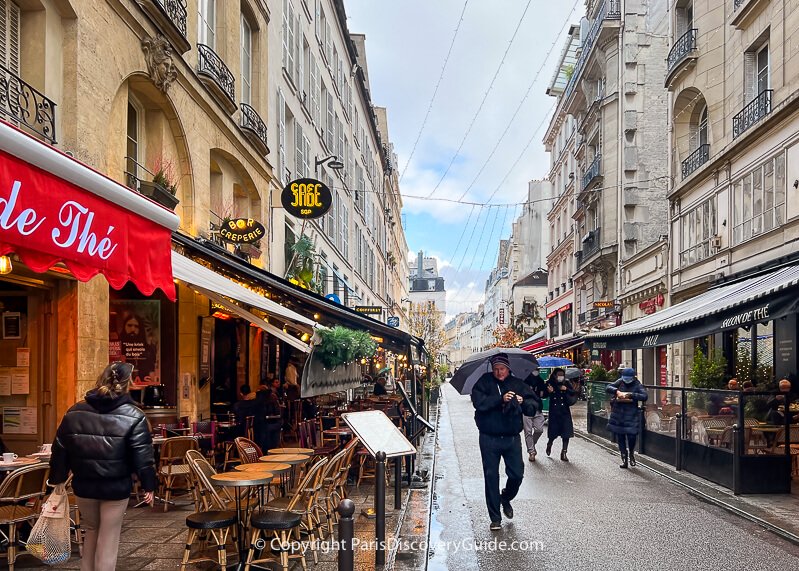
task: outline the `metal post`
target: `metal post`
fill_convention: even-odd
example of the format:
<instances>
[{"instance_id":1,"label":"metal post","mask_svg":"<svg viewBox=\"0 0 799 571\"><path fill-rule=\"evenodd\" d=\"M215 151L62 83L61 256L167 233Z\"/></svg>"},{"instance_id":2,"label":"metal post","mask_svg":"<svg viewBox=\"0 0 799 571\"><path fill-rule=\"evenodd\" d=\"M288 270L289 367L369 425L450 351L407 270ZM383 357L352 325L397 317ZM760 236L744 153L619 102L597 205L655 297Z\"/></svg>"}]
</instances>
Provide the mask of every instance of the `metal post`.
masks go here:
<instances>
[{"instance_id":1,"label":"metal post","mask_svg":"<svg viewBox=\"0 0 799 571\"><path fill-rule=\"evenodd\" d=\"M642 406L639 411L640 418L639 425L639 435L637 445L639 454L645 454L645 446L644 442L645 434L646 419L645 414L645 408Z\"/></svg>"},{"instance_id":2,"label":"metal post","mask_svg":"<svg viewBox=\"0 0 799 571\"><path fill-rule=\"evenodd\" d=\"M741 426L736 422L733 426L733 493L738 496L741 492L741 481L740 446L742 444L741 435Z\"/></svg>"},{"instance_id":3,"label":"metal post","mask_svg":"<svg viewBox=\"0 0 799 571\"><path fill-rule=\"evenodd\" d=\"M593 383L589 381L587 384L587 392L586 396L587 406L586 405L587 413L587 431L589 434L593 434L593 418L592 409Z\"/></svg>"},{"instance_id":4,"label":"metal post","mask_svg":"<svg viewBox=\"0 0 799 571\"><path fill-rule=\"evenodd\" d=\"M386 497L385 482L386 454L382 451L378 451L376 455L375 486L375 508L376 518L375 522L376 538L377 547L375 555L375 563L381 565L385 564L385 533L386 527L385 516L385 501Z\"/></svg>"},{"instance_id":5,"label":"metal post","mask_svg":"<svg viewBox=\"0 0 799 571\"><path fill-rule=\"evenodd\" d=\"M682 470L682 444L683 422L683 417L682 413L676 413L675 416L676 420L675 447L675 469L678 471Z\"/></svg>"},{"instance_id":6,"label":"metal post","mask_svg":"<svg viewBox=\"0 0 799 571\"><path fill-rule=\"evenodd\" d=\"M353 544L354 532L354 522L353 515L355 511L355 505L353 501L349 499L343 499L338 505L337 510L340 516L339 521L339 540L338 571L353 571L354 567L354 548Z\"/></svg>"},{"instance_id":7,"label":"metal post","mask_svg":"<svg viewBox=\"0 0 799 571\"><path fill-rule=\"evenodd\" d=\"M394 488L395 487L394 509L397 510L401 509L401 490L402 468L402 457L397 457L395 460Z\"/></svg>"}]
</instances>

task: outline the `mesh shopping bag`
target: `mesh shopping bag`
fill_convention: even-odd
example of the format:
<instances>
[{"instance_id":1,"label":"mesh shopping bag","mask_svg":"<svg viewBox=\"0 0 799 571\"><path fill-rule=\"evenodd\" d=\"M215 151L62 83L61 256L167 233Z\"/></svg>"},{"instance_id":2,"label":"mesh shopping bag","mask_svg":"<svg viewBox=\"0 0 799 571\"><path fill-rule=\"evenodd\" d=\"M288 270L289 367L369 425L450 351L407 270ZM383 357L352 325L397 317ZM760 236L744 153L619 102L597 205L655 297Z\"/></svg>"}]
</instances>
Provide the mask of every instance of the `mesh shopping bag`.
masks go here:
<instances>
[{"instance_id":1,"label":"mesh shopping bag","mask_svg":"<svg viewBox=\"0 0 799 571\"><path fill-rule=\"evenodd\" d=\"M27 551L49 566L69 560L71 553L69 507L68 497L64 485L58 485L42 507L42 512L32 529L26 546Z\"/></svg>"}]
</instances>

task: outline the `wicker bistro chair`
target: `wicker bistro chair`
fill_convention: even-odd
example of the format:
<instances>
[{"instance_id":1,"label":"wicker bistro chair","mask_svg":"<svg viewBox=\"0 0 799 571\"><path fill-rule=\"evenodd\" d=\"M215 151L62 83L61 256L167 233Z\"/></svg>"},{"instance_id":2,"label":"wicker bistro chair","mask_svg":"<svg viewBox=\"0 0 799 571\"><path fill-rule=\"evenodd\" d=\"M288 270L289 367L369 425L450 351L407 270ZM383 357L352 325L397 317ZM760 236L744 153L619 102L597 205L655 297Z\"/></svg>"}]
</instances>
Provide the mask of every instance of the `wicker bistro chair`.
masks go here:
<instances>
[{"instance_id":1,"label":"wicker bistro chair","mask_svg":"<svg viewBox=\"0 0 799 571\"><path fill-rule=\"evenodd\" d=\"M308 536L315 563L318 563L316 539L322 535L321 524L319 514L318 495L322 487L322 479L325 467L330 461L326 458L322 458L309 469L298 486L296 492L290 497L283 497L266 503L264 512L252 516L250 524L253 530L251 537L251 545L246 562L245 571L249 570L250 565L269 561L265 559L253 561L254 550L264 530L277 531L274 526L276 521L283 522L280 518L268 512L276 512L287 520L292 515L299 517L299 532L305 532ZM283 568L288 570L288 558L300 558L304 569L306 567L303 550L296 554L281 550L280 555Z\"/></svg>"},{"instance_id":2,"label":"wicker bistro chair","mask_svg":"<svg viewBox=\"0 0 799 571\"><path fill-rule=\"evenodd\" d=\"M21 523L34 521L38 517L41 502L47 493L47 479L49 475L49 465L40 463L23 467L9 473L0 486L0 526L8 528L8 541L7 558L9 571L13 571L18 552L17 528Z\"/></svg>"},{"instance_id":3,"label":"wicker bistro chair","mask_svg":"<svg viewBox=\"0 0 799 571\"><path fill-rule=\"evenodd\" d=\"M189 465L185 463L185 456L188 450L199 450L198 440L192 437L183 436L166 439L162 444L158 471L159 485L164 504L164 512L166 512L173 492L180 490L191 491L191 485ZM182 481L183 487L176 487Z\"/></svg>"},{"instance_id":4,"label":"wicker bistro chair","mask_svg":"<svg viewBox=\"0 0 799 571\"><path fill-rule=\"evenodd\" d=\"M259 462L259 458L264 455L261 449L252 439L241 437L237 437L234 441L240 459L242 464L253 463Z\"/></svg>"},{"instance_id":5,"label":"wicker bistro chair","mask_svg":"<svg viewBox=\"0 0 799 571\"><path fill-rule=\"evenodd\" d=\"M216 421L211 420L209 421L203 421L193 422L191 426L191 433L193 437L197 438L200 444L200 448L205 451L208 458L213 459L216 453L217 437L217 432Z\"/></svg>"},{"instance_id":6,"label":"wicker bistro chair","mask_svg":"<svg viewBox=\"0 0 799 571\"><path fill-rule=\"evenodd\" d=\"M356 436L347 445L345 449L347 453L342 461L339 472L334 491L334 504L337 506L340 501L348 497L347 488L349 474L352 467L355 454L359 447L360 441ZM338 522L338 512L334 510L334 517Z\"/></svg>"},{"instance_id":7,"label":"wicker bistro chair","mask_svg":"<svg viewBox=\"0 0 799 571\"><path fill-rule=\"evenodd\" d=\"M348 448L343 448L331 458L324 470L321 478L322 482L321 492L317 497L317 505L320 511L324 514L326 522L326 531L328 535L333 535L333 525L337 522L335 516L337 504L335 501L335 496L336 488L344 460L348 453ZM319 538L324 539L324 533L322 533ZM325 531L323 526L320 531Z\"/></svg>"}]
</instances>

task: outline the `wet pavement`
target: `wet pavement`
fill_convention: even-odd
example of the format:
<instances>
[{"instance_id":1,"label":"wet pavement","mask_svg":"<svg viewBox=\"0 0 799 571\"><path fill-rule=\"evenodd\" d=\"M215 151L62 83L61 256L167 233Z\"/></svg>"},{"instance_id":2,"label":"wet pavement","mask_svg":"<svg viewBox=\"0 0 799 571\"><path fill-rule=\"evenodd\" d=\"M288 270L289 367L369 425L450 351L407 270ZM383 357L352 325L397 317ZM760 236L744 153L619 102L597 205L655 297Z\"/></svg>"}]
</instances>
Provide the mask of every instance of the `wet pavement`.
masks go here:
<instances>
[{"instance_id":1,"label":"wet pavement","mask_svg":"<svg viewBox=\"0 0 799 571\"><path fill-rule=\"evenodd\" d=\"M683 489L645 468L620 470L618 455L579 437L570 441L568 464L560 460L560 440L555 443L551 458L544 454L545 439L539 441L538 463L526 462L525 479L514 503L515 519L503 521L503 530L491 533L484 497L482 471L470 397L458 395L449 385L444 385L439 427L439 441L430 532L430 556L428 570L456 569L460 571L526 567L557 570L584 569L622 570L679 569L799 569L799 547L768 532L764 528L697 499ZM575 427L585 426L582 418L575 418ZM581 416L584 407L575 408L575 416Z\"/></svg>"}]
</instances>

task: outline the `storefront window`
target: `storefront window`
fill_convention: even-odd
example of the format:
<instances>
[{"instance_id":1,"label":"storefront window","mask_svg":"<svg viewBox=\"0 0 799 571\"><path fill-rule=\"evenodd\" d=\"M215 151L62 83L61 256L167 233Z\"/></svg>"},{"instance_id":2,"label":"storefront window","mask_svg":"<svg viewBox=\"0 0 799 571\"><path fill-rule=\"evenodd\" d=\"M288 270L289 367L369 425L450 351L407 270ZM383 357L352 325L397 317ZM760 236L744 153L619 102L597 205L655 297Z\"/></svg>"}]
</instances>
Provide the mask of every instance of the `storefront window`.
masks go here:
<instances>
[{"instance_id":1,"label":"storefront window","mask_svg":"<svg viewBox=\"0 0 799 571\"><path fill-rule=\"evenodd\" d=\"M767 385L772 383L774 379L774 325L771 321L765 324L757 324L757 335L755 349L756 360L755 377L755 383L758 385Z\"/></svg>"},{"instance_id":2,"label":"storefront window","mask_svg":"<svg viewBox=\"0 0 799 571\"><path fill-rule=\"evenodd\" d=\"M562 333L565 334L571 333L573 329L573 322L572 309L571 308L559 314L561 317Z\"/></svg>"},{"instance_id":3,"label":"storefront window","mask_svg":"<svg viewBox=\"0 0 799 571\"><path fill-rule=\"evenodd\" d=\"M733 332L733 336L735 363L735 376L742 382L750 379L752 372L752 357L751 330L739 328Z\"/></svg>"},{"instance_id":4,"label":"storefront window","mask_svg":"<svg viewBox=\"0 0 799 571\"><path fill-rule=\"evenodd\" d=\"M733 183L733 244L739 244L755 236L780 226L784 222L785 204L785 155L781 154L770 159L744 175Z\"/></svg>"},{"instance_id":5,"label":"storefront window","mask_svg":"<svg viewBox=\"0 0 799 571\"><path fill-rule=\"evenodd\" d=\"M550 338L556 337L560 335L559 330L559 317L556 315L549 319Z\"/></svg>"}]
</instances>

